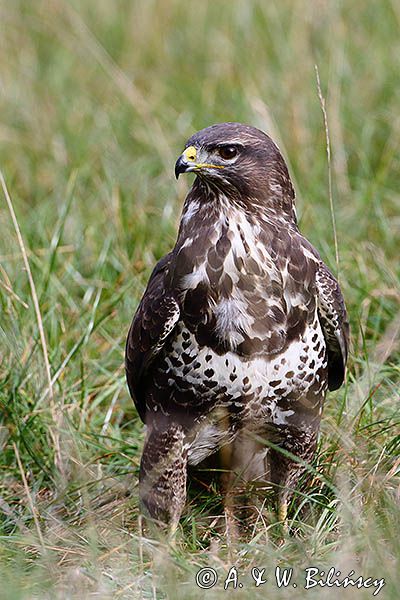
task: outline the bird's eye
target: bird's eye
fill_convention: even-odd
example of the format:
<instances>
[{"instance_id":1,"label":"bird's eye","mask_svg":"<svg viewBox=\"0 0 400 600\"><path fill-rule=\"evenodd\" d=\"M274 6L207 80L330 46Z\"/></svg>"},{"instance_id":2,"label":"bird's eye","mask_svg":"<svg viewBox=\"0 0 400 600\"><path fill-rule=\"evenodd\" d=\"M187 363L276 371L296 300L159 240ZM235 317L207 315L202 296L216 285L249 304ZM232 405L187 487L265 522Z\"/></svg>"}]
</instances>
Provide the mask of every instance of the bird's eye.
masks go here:
<instances>
[{"instance_id":1,"label":"bird's eye","mask_svg":"<svg viewBox=\"0 0 400 600\"><path fill-rule=\"evenodd\" d=\"M233 159L238 154L238 150L236 146L222 146L218 148L218 153L220 157L226 160Z\"/></svg>"}]
</instances>

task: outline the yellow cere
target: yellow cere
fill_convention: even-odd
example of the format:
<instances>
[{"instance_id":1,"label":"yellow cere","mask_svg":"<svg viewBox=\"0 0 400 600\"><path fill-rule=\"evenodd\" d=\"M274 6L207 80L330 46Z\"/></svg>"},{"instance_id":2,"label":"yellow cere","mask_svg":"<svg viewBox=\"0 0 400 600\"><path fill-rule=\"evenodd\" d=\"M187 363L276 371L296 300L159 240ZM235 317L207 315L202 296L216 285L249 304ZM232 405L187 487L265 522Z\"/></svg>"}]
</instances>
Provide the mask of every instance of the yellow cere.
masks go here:
<instances>
[{"instance_id":1,"label":"yellow cere","mask_svg":"<svg viewBox=\"0 0 400 600\"><path fill-rule=\"evenodd\" d=\"M194 146L190 146L183 151L183 156L186 160L191 162L195 162L197 157L197 151L195 147ZM194 165L196 169L207 168L223 169L224 167L221 165L215 165L207 163L197 163Z\"/></svg>"},{"instance_id":2,"label":"yellow cere","mask_svg":"<svg viewBox=\"0 0 400 600\"><path fill-rule=\"evenodd\" d=\"M197 156L197 151L195 147L194 146L190 146L184 150L183 155L187 160L191 161L195 161Z\"/></svg>"}]
</instances>

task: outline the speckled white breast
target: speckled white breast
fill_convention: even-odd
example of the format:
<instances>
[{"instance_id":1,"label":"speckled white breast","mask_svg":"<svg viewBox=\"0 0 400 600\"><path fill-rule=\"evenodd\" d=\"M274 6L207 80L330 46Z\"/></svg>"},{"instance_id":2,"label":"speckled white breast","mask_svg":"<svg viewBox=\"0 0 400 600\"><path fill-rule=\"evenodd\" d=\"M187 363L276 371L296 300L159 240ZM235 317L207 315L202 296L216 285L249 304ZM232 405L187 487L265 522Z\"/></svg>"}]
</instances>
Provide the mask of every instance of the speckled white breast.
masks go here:
<instances>
[{"instance_id":1,"label":"speckled white breast","mask_svg":"<svg viewBox=\"0 0 400 600\"><path fill-rule=\"evenodd\" d=\"M172 345L172 350L165 360L168 367L169 385L176 385L176 380L182 378L191 383L194 387L199 386L206 380L216 381L217 385L205 393L210 397L215 396L225 387L231 399L228 403L244 407L244 414L248 416L248 424L254 428L269 424L283 425L294 412L296 399L292 410L280 408L280 400L288 396L302 398L316 382L319 384L315 392L320 392L326 385L326 381L320 381L318 371L326 366L325 340L316 314L313 324L306 329L301 337L290 344L286 351L272 358L260 357L246 359L239 357L233 350L221 355L206 347L199 347L195 338L182 324L177 329L177 334ZM232 433L227 430L221 411L224 403L217 403L214 414L210 415L199 428L189 450L189 462L196 464L223 443L230 440ZM184 353L193 359L188 366L176 366L174 359L180 359Z\"/></svg>"},{"instance_id":2,"label":"speckled white breast","mask_svg":"<svg viewBox=\"0 0 400 600\"><path fill-rule=\"evenodd\" d=\"M325 355L318 357L322 346L326 345L319 322L317 317L312 326L307 328L299 340L295 340L291 343L286 351L272 358L256 357L247 359L240 357L232 350L220 356L208 347L199 347L195 338L187 329L182 326L178 327L178 333L172 345L171 357L180 358L184 352L201 364L196 369L192 366L184 377L194 385L198 384L204 379L206 371L213 371L210 379L217 380L219 387L226 387L229 393L234 397L239 397L257 391L257 395L261 398L273 398L277 396L276 391L276 386L271 386L271 382L281 381L287 393L296 391L304 395L314 382L307 381L307 376L313 374L318 377L317 370L327 364ZM182 369L173 365L171 359L168 355L165 360L168 365L172 384L176 376L183 377ZM190 344L183 348L183 337L184 333L188 336ZM305 377L301 378L297 376L300 371L305 371ZM284 395L280 392L278 396Z\"/></svg>"}]
</instances>

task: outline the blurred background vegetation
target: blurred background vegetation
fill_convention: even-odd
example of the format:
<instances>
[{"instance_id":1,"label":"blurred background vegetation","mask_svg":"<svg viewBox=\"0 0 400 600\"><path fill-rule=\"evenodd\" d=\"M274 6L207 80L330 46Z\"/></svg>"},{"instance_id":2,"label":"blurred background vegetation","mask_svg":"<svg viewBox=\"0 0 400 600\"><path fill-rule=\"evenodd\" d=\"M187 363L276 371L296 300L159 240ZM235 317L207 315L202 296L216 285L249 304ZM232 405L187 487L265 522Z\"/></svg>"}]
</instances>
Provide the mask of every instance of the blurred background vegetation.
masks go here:
<instances>
[{"instance_id":1,"label":"blurred background vegetation","mask_svg":"<svg viewBox=\"0 0 400 600\"><path fill-rule=\"evenodd\" d=\"M222 577L231 563L222 534L213 529L215 502L212 494L194 498L184 518L178 544L172 549L142 538L137 523L137 478L143 429L125 387L122 352L127 329L154 262L172 247L189 180L174 182L173 165L187 138L195 131L218 121L242 121L262 128L279 143L295 183L301 231L313 242L333 271L337 272L328 181L329 166L339 251L339 277L349 310L352 329L352 352L346 387L328 398L314 477L306 476L290 509L292 535L283 546L274 542L274 524L269 525L270 542L256 535L239 549L235 561L246 574L255 565L272 570L279 564L303 568L316 563L387 580L379 596L398 600L400 542L399 505L399 335L400 7L399 0L373 2L338 0L255 0L184 2L180 0L0 0L0 167L10 196L8 205L3 189L0 204L0 414L0 598L67 598L198 597L193 575L203 564L215 567ZM269 591L277 598L333 597L333 590L277 590L272 584L245 592L261 598ZM14 208L39 303L39 317L9 209ZM331 163L327 160L325 128L317 86L315 64L319 70L329 127ZM371 590L341 590L343 597L371 597ZM207 597L226 597L220 582Z\"/></svg>"}]
</instances>

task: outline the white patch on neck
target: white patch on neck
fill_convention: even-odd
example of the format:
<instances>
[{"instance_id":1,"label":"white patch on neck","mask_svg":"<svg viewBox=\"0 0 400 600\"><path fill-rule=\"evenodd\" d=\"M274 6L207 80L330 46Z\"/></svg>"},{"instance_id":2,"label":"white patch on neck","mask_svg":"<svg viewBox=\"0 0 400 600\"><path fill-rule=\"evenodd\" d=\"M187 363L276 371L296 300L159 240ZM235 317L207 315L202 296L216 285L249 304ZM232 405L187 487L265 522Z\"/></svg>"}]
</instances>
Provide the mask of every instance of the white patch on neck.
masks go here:
<instances>
[{"instance_id":1,"label":"white patch on neck","mask_svg":"<svg viewBox=\"0 0 400 600\"><path fill-rule=\"evenodd\" d=\"M184 211L182 215L181 220L184 224L186 224L196 215L200 208L200 202L197 200L192 200L187 206Z\"/></svg>"}]
</instances>

